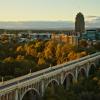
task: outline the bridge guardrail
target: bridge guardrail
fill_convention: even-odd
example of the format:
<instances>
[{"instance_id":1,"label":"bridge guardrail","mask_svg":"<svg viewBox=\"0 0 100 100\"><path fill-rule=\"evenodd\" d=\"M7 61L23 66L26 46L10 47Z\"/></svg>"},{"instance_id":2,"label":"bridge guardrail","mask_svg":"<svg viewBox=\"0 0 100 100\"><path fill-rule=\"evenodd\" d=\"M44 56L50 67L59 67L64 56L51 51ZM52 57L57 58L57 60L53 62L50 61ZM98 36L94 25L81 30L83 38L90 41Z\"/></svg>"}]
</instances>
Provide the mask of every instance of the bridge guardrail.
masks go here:
<instances>
[{"instance_id":1,"label":"bridge guardrail","mask_svg":"<svg viewBox=\"0 0 100 100\"><path fill-rule=\"evenodd\" d=\"M46 68L48 69L43 69L39 71L32 73L27 74L23 76L12 79L7 81L1 82L0 81L0 86L4 85L9 84L16 81L22 80L22 79L30 77L30 76L42 73L44 73L44 72L49 70L50 69L52 68Z\"/></svg>"}]
</instances>

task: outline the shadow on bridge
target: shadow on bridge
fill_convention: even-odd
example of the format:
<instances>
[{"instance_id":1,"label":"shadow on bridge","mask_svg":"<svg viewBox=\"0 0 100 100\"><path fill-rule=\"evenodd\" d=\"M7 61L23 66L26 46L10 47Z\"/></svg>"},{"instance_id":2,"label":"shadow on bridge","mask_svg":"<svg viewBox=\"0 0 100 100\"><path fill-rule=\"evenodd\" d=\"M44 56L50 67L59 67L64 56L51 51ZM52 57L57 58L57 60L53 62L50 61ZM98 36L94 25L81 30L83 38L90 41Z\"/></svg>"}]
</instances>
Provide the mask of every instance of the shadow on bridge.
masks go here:
<instances>
[{"instance_id":1,"label":"shadow on bridge","mask_svg":"<svg viewBox=\"0 0 100 100\"><path fill-rule=\"evenodd\" d=\"M80 71L79 69L77 80L79 81L85 79L87 76L86 69L82 68L80 68Z\"/></svg>"},{"instance_id":2,"label":"shadow on bridge","mask_svg":"<svg viewBox=\"0 0 100 100\"><path fill-rule=\"evenodd\" d=\"M74 77L71 73L67 75L66 76L63 82L63 85L65 89L68 89L70 86L71 85L73 84L73 79Z\"/></svg>"},{"instance_id":3,"label":"shadow on bridge","mask_svg":"<svg viewBox=\"0 0 100 100\"><path fill-rule=\"evenodd\" d=\"M94 74L96 70L96 66L93 64L92 64L89 69L89 70L88 74L91 75L93 75Z\"/></svg>"},{"instance_id":4,"label":"shadow on bridge","mask_svg":"<svg viewBox=\"0 0 100 100\"><path fill-rule=\"evenodd\" d=\"M22 98L22 100L40 100L40 96L38 92L36 90L32 89L31 89L26 92L24 94Z\"/></svg>"},{"instance_id":5,"label":"shadow on bridge","mask_svg":"<svg viewBox=\"0 0 100 100\"><path fill-rule=\"evenodd\" d=\"M56 92L56 88L59 84L60 83L56 80L52 80L47 84L46 89L52 89L53 92Z\"/></svg>"}]
</instances>

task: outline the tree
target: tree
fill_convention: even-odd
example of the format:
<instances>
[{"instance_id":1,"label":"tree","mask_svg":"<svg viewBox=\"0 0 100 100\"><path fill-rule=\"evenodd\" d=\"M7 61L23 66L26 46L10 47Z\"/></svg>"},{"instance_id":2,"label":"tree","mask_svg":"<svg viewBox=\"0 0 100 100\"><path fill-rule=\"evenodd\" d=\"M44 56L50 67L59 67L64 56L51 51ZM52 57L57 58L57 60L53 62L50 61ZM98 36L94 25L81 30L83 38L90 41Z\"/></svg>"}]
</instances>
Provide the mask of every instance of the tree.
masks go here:
<instances>
[{"instance_id":1,"label":"tree","mask_svg":"<svg viewBox=\"0 0 100 100\"><path fill-rule=\"evenodd\" d=\"M68 58L69 60L73 60L77 59L77 53L76 53L73 51L72 51L68 54Z\"/></svg>"},{"instance_id":2,"label":"tree","mask_svg":"<svg viewBox=\"0 0 100 100\"><path fill-rule=\"evenodd\" d=\"M55 56L57 44L55 41L48 41L45 45L44 51L44 55L46 59L51 59L52 57L52 60Z\"/></svg>"},{"instance_id":3,"label":"tree","mask_svg":"<svg viewBox=\"0 0 100 100\"><path fill-rule=\"evenodd\" d=\"M3 61L6 63L7 62L13 62L14 60L14 58L13 57L9 57L7 59L6 57Z\"/></svg>"},{"instance_id":4,"label":"tree","mask_svg":"<svg viewBox=\"0 0 100 100\"><path fill-rule=\"evenodd\" d=\"M88 45L87 41L85 40L80 40L79 45L81 46L79 47L83 47L86 48Z\"/></svg>"},{"instance_id":5,"label":"tree","mask_svg":"<svg viewBox=\"0 0 100 100\"><path fill-rule=\"evenodd\" d=\"M34 46L35 45L29 45L28 47L27 45L26 54L26 55L30 55L34 57L37 57L37 52Z\"/></svg>"},{"instance_id":6,"label":"tree","mask_svg":"<svg viewBox=\"0 0 100 100\"><path fill-rule=\"evenodd\" d=\"M43 58L39 58L38 63L38 65L42 65L47 63L46 62L44 58L42 57Z\"/></svg>"},{"instance_id":7,"label":"tree","mask_svg":"<svg viewBox=\"0 0 100 100\"><path fill-rule=\"evenodd\" d=\"M100 42L97 42L94 46L95 49L99 51L100 51Z\"/></svg>"}]
</instances>

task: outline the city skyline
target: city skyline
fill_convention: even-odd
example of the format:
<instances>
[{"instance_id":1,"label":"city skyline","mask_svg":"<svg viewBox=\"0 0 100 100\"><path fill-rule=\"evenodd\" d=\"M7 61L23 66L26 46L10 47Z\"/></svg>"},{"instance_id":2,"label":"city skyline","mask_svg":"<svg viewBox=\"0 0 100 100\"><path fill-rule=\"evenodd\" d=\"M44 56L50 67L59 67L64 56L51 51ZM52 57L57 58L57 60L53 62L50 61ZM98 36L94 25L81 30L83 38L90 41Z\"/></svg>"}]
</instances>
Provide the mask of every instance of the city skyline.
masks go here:
<instances>
[{"instance_id":1,"label":"city skyline","mask_svg":"<svg viewBox=\"0 0 100 100\"><path fill-rule=\"evenodd\" d=\"M76 15L78 12L82 12L84 15L86 19L86 21L96 20L100 20L100 11L97 9L100 9L99 4L100 4L100 0L76 0L78 1L72 0L41 0L10 0L10 2L7 0L0 0L0 10L1 14L0 17L0 21L73 21L74 23L74 19Z\"/></svg>"}]
</instances>

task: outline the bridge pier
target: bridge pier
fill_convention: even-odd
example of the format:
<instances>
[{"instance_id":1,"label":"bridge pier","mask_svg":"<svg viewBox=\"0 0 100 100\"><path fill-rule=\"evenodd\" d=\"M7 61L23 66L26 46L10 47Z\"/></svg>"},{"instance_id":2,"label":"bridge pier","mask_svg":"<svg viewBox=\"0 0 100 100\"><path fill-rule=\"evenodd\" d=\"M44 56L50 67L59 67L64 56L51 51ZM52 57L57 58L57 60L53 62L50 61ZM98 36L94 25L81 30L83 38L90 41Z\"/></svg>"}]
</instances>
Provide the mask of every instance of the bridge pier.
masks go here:
<instances>
[{"instance_id":1,"label":"bridge pier","mask_svg":"<svg viewBox=\"0 0 100 100\"><path fill-rule=\"evenodd\" d=\"M66 89L69 89L70 83L70 79L68 77L66 80Z\"/></svg>"},{"instance_id":2,"label":"bridge pier","mask_svg":"<svg viewBox=\"0 0 100 100\"><path fill-rule=\"evenodd\" d=\"M62 86L64 77L64 72L62 72L61 75L61 82L60 82Z\"/></svg>"},{"instance_id":3,"label":"bridge pier","mask_svg":"<svg viewBox=\"0 0 100 100\"><path fill-rule=\"evenodd\" d=\"M41 83L41 96L43 96L45 91L45 87L44 80L42 80Z\"/></svg>"},{"instance_id":4,"label":"bridge pier","mask_svg":"<svg viewBox=\"0 0 100 100\"><path fill-rule=\"evenodd\" d=\"M13 100L14 99L14 95L15 94L11 93L9 95L9 100Z\"/></svg>"},{"instance_id":5,"label":"bridge pier","mask_svg":"<svg viewBox=\"0 0 100 100\"><path fill-rule=\"evenodd\" d=\"M1 99L2 100L7 100L5 95L3 95Z\"/></svg>"},{"instance_id":6,"label":"bridge pier","mask_svg":"<svg viewBox=\"0 0 100 100\"><path fill-rule=\"evenodd\" d=\"M6 96L7 100L9 100L9 95L7 94Z\"/></svg>"},{"instance_id":7,"label":"bridge pier","mask_svg":"<svg viewBox=\"0 0 100 100\"><path fill-rule=\"evenodd\" d=\"M15 94L15 100L18 100L18 89L16 89Z\"/></svg>"},{"instance_id":8,"label":"bridge pier","mask_svg":"<svg viewBox=\"0 0 100 100\"><path fill-rule=\"evenodd\" d=\"M87 68L86 73L87 79L89 76L89 71L90 65L91 64L87 63Z\"/></svg>"},{"instance_id":9,"label":"bridge pier","mask_svg":"<svg viewBox=\"0 0 100 100\"><path fill-rule=\"evenodd\" d=\"M74 83L77 83L78 79L78 68L76 68L75 71L75 78Z\"/></svg>"}]
</instances>

